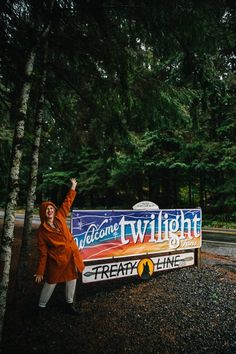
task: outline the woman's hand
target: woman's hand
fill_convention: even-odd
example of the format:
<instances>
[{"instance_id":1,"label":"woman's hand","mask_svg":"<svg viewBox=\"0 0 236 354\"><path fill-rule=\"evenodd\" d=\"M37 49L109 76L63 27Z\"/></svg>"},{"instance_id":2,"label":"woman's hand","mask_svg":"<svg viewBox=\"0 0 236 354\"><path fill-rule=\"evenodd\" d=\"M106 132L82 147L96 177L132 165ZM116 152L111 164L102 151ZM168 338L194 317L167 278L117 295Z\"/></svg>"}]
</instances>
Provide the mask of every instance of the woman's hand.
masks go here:
<instances>
[{"instance_id":1,"label":"woman's hand","mask_svg":"<svg viewBox=\"0 0 236 354\"><path fill-rule=\"evenodd\" d=\"M43 279L43 275L34 274L35 280L36 283L40 283Z\"/></svg>"},{"instance_id":2,"label":"woman's hand","mask_svg":"<svg viewBox=\"0 0 236 354\"><path fill-rule=\"evenodd\" d=\"M75 190L77 185L77 181L76 178L72 178L70 179L71 183L71 189Z\"/></svg>"}]
</instances>

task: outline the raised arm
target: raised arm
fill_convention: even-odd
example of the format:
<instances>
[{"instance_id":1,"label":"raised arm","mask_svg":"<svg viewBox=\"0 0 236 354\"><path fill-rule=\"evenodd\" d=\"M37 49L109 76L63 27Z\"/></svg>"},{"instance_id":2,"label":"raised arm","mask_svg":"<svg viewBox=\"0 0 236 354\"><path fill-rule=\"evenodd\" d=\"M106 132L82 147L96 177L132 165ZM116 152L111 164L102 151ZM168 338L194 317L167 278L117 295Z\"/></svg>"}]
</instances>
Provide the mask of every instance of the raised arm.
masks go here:
<instances>
[{"instance_id":1,"label":"raised arm","mask_svg":"<svg viewBox=\"0 0 236 354\"><path fill-rule=\"evenodd\" d=\"M77 182L75 178L73 178L69 181L71 181L71 187L67 194L65 199L61 206L59 208L57 212L58 217L59 215L65 218L66 218L68 214L70 211L71 206L74 200L76 195L76 191L75 191L77 184Z\"/></svg>"},{"instance_id":2,"label":"raised arm","mask_svg":"<svg viewBox=\"0 0 236 354\"><path fill-rule=\"evenodd\" d=\"M71 183L71 189L74 190L75 190L77 185L77 181L76 178L72 178L70 179Z\"/></svg>"}]
</instances>

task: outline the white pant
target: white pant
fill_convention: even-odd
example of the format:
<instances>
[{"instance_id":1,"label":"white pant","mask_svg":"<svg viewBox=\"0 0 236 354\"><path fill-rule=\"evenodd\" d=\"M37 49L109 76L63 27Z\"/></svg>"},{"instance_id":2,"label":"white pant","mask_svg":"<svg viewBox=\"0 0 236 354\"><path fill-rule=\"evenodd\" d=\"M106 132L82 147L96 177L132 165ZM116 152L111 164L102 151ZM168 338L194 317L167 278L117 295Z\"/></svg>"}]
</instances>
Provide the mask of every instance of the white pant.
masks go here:
<instances>
[{"instance_id":1,"label":"white pant","mask_svg":"<svg viewBox=\"0 0 236 354\"><path fill-rule=\"evenodd\" d=\"M46 282L45 282L40 295L38 306L43 308L46 307L47 304L57 284L50 284ZM74 296L76 285L76 279L72 279L74 280L68 281L65 284L65 290L66 302L69 303L73 303Z\"/></svg>"}]
</instances>

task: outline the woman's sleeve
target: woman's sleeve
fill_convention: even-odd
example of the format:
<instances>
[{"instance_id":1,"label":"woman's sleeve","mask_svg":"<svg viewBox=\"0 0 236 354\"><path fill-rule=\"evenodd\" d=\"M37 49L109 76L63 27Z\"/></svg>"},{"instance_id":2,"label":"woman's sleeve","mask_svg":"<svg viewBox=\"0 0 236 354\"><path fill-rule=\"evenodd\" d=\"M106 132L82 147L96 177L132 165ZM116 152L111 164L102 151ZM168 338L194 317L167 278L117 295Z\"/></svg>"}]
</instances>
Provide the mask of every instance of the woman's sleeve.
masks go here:
<instances>
[{"instance_id":1,"label":"woman's sleeve","mask_svg":"<svg viewBox=\"0 0 236 354\"><path fill-rule=\"evenodd\" d=\"M38 239L38 248L39 254L38 267L36 273L38 275L44 275L46 266L47 260L48 249L45 241L43 237L42 236L41 232L39 231L37 235Z\"/></svg>"},{"instance_id":2,"label":"woman's sleeve","mask_svg":"<svg viewBox=\"0 0 236 354\"><path fill-rule=\"evenodd\" d=\"M65 200L59 208L57 212L57 216L60 217L66 218L70 211L70 209L77 193L75 190L70 189L66 196Z\"/></svg>"}]
</instances>

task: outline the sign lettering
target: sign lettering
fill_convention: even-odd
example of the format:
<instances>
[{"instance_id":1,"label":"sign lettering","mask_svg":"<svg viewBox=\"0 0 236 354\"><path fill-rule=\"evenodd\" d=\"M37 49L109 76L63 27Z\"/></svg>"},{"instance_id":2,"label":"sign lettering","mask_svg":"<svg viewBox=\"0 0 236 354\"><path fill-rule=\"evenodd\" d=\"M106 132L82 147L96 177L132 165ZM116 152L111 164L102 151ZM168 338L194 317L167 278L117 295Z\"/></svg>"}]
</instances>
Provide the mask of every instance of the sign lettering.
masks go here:
<instances>
[{"instance_id":1,"label":"sign lettering","mask_svg":"<svg viewBox=\"0 0 236 354\"><path fill-rule=\"evenodd\" d=\"M140 210L124 211L120 210L110 211L82 211L76 210L72 211L71 230L80 249L82 257L86 261L113 258L118 258L146 254L152 254L197 248L201 248L201 209L171 209L169 210Z\"/></svg>"},{"instance_id":2,"label":"sign lettering","mask_svg":"<svg viewBox=\"0 0 236 354\"><path fill-rule=\"evenodd\" d=\"M96 281L111 280L115 278L119 278L126 277L135 276L139 275L141 278L146 279L151 276L153 272L158 272L171 269L190 266L194 264L194 252L190 252L186 253L176 254L157 257L148 257L150 258L132 260L93 265L86 265L84 270L82 276L83 283L96 282Z\"/></svg>"}]
</instances>

